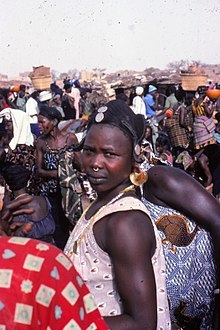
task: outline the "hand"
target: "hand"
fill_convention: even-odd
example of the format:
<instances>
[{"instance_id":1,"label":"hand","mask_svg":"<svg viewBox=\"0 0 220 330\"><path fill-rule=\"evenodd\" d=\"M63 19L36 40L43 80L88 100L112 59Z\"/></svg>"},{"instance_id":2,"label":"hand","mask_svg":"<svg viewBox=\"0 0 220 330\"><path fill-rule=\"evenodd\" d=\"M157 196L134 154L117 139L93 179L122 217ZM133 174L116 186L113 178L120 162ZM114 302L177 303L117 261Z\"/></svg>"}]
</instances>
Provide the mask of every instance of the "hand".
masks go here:
<instances>
[{"instance_id":1,"label":"hand","mask_svg":"<svg viewBox=\"0 0 220 330\"><path fill-rule=\"evenodd\" d=\"M8 236L13 236L26 237L28 234L32 229L34 224L32 223L14 222L10 225L8 233L10 233L12 234Z\"/></svg>"},{"instance_id":2,"label":"hand","mask_svg":"<svg viewBox=\"0 0 220 330\"><path fill-rule=\"evenodd\" d=\"M12 225L12 220L14 216L24 214L32 214L34 211L34 209L25 208L26 204L32 201L33 197L29 196L26 197L21 199L11 201L4 205L2 210L0 213L0 235L6 235L13 236L14 230L16 234L17 232L17 227L12 226L12 228L9 227ZM26 232L27 228L26 227L21 230L25 232ZM22 225L24 225L23 222ZM27 225L27 224L28 223L24 224Z\"/></svg>"}]
</instances>

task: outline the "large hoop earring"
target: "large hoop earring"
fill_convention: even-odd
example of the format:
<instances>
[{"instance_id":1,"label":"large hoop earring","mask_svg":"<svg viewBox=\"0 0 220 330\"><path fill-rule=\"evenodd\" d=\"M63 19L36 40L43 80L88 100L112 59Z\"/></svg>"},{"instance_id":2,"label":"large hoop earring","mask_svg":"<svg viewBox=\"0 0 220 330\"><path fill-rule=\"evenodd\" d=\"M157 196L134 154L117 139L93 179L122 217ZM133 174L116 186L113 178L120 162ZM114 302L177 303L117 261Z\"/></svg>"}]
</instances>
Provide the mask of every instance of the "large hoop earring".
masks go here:
<instances>
[{"instance_id":1,"label":"large hoop earring","mask_svg":"<svg viewBox=\"0 0 220 330\"><path fill-rule=\"evenodd\" d=\"M140 186L147 182L148 178L148 174L146 172L142 171L140 167L137 165L136 165L133 172L131 173L129 178L130 178L131 183L136 186Z\"/></svg>"}]
</instances>

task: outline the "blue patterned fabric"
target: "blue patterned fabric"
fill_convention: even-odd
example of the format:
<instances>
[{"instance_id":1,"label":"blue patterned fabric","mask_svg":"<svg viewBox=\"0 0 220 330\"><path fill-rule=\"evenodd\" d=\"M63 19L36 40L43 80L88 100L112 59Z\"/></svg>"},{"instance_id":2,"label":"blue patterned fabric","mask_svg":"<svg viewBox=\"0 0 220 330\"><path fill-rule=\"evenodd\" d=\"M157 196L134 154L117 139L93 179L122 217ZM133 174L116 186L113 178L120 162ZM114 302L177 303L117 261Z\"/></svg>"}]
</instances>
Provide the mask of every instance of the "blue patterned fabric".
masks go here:
<instances>
[{"instance_id":1,"label":"blue patterned fabric","mask_svg":"<svg viewBox=\"0 0 220 330\"><path fill-rule=\"evenodd\" d=\"M198 328L207 330L212 328L212 321L214 298L214 291L216 283L215 272L215 266L213 254L213 247L210 235L204 230L198 227L195 223L184 216L180 213L170 208L167 208L153 204L143 198L141 199L150 212L151 216L159 231L163 244L166 262L167 279L167 289L170 306L171 320L176 322L182 327L189 329L194 329Z\"/></svg>"}]
</instances>

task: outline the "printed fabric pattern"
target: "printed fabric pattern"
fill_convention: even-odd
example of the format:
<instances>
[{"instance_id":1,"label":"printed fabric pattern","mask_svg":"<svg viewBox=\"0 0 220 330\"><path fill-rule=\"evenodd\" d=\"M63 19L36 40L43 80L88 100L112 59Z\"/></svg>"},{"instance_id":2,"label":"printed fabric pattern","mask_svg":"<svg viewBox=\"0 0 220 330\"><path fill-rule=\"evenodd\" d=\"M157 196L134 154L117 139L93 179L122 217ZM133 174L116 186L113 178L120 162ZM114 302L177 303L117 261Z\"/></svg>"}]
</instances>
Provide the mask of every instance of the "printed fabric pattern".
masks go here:
<instances>
[{"instance_id":1,"label":"printed fabric pattern","mask_svg":"<svg viewBox=\"0 0 220 330\"><path fill-rule=\"evenodd\" d=\"M59 329L68 330L72 329L81 330L106 330L107 326L101 317L95 304L92 296L76 271L71 262L60 250L51 245L32 239L17 237L2 237L0 240L0 329L9 330L15 329L19 330L28 329L56 330Z\"/></svg>"},{"instance_id":2,"label":"printed fabric pattern","mask_svg":"<svg viewBox=\"0 0 220 330\"><path fill-rule=\"evenodd\" d=\"M97 243L93 233L93 227L95 223L104 217L113 213L130 210L137 210L146 213L146 221L150 221L147 216L149 213L147 209L139 199L132 197L124 197L105 208L96 218L96 220L88 230L77 250L77 254L71 253L74 246L74 242L80 238L84 230L88 225L88 220L85 219L85 216L78 221L69 239L65 248L65 252L67 255L71 255L71 259L84 281L88 286L95 299L102 316L115 316L123 313L122 303L116 286L113 266L109 255L101 249ZM153 224L156 241L156 249L154 254L152 257L152 263L154 271L157 290L157 317L158 321L157 328L159 330L166 330L170 329L170 321L168 304L166 291L165 274L165 263L161 241L154 224Z\"/></svg>"},{"instance_id":3,"label":"printed fabric pattern","mask_svg":"<svg viewBox=\"0 0 220 330\"><path fill-rule=\"evenodd\" d=\"M213 253L213 247L210 235L204 230L199 227L192 221L187 218L177 211L150 203L150 202L143 198L141 199L150 212L152 219L156 225L162 241L166 262L166 276L167 292L170 305L171 321L176 321L181 328L194 329L199 328L205 330L212 329L212 321L214 298L214 291L216 284L216 279L215 274L216 272Z\"/></svg>"}]
</instances>

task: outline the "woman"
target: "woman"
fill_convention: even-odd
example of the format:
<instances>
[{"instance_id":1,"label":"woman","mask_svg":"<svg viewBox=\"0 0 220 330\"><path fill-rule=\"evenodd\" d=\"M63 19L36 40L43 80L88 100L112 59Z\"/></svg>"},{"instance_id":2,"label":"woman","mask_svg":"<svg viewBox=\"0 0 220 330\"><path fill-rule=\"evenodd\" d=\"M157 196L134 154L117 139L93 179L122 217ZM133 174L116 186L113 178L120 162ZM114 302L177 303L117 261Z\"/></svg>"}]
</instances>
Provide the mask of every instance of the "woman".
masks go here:
<instances>
[{"instance_id":1,"label":"woman","mask_svg":"<svg viewBox=\"0 0 220 330\"><path fill-rule=\"evenodd\" d=\"M42 178L41 191L42 194L48 197L52 207L52 213L55 220L56 227L54 235L55 242L59 248L63 249L69 236L69 223L63 212L62 205L62 197L58 177L58 168L60 159L61 159L70 145L77 143L77 139L73 133L69 134L65 132L61 132L58 127L59 122L63 118L57 109L49 107L41 107L38 118L41 135L36 144L37 152L37 158L36 162L38 175ZM76 155L75 159L78 165L80 159ZM78 197L76 204L77 207L80 201Z\"/></svg>"},{"instance_id":2,"label":"woman","mask_svg":"<svg viewBox=\"0 0 220 330\"><path fill-rule=\"evenodd\" d=\"M210 144L214 144L215 142L215 125L214 120L212 116L214 109L212 101L206 96L205 97L202 93L198 98L199 99L194 99L192 102L192 109L195 117L194 118L193 129L195 149L199 150L206 146Z\"/></svg>"},{"instance_id":3,"label":"woman","mask_svg":"<svg viewBox=\"0 0 220 330\"><path fill-rule=\"evenodd\" d=\"M192 129L192 121L190 121L190 110L185 107L182 103L179 102L174 105L173 110L173 115L170 117L166 118L165 125L167 132L172 148L172 153L176 158L179 154L179 153L189 148L190 142L190 133Z\"/></svg>"},{"instance_id":4,"label":"woman","mask_svg":"<svg viewBox=\"0 0 220 330\"><path fill-rule=\"evenodd\" d=\"M17 109L13 109L7 108L0 112L0 120L3 121L7 137L5 140L4 147L0 151L1 155L0 157L1 167L3 164L8 162L17 165L23 165L31 172L31 176L28 185L28 189L30 193L38 194L38 188L36 184L35 165L36 152L34 144L34 137L32 133L31 133L29 117L26 113L21 110Z\"/></svg>"},{"instance_id":5,"label":"woman","mask_svg":"<svg viewBox=\"0 0 220 330\"><path fill-rule=\"evenodd\" d=\"M54 243L53 236L55 229L55 225L54 220L51 213L51 207L48 199L42 196L33 196L33 198L26 206L27 209L33 209L36 211L30 215L23 214L18 216L14 216L12 220L13 222L13 227L16 228L16 224L24 223L29 230L27 237L38 239L50 243ZM12 193L15 200L21 199L28 196L27 184L30 178L30 171L25 168L24 166L7 163L1 172L5 181ZM7 195L4 199L4 204L7 204Z\"/></svg>"},{"instance_id":6,"label":"woman","mask_svg":"<svg viewBox=\"0 0 220 330\"><path fill-rule=\"evenodd\" d=\"M148 174L148 180L144 185L143 196L142 200L149 210L153 220L159 231L164 250L166 262L166 276L167 290L170 308L171 320L180 327L186 329L219 329L219 287L220 225L219 217L220 213L220 205L202 186L183 171L169 166L155 166L147 165L145 168ZM214 309L214 300L216 304L215 313L216 319L213 315ZM217 269L214 260L214 251L215 253ZM212 327L214 322L216 322L216 328Z\"/></svg>"},{"instance_id":7,"label":"woman","mask_svg":"<svg viewBox=\"0 0 220 330\"><path fill-rule=\"evenodd\" d=\"M137 166L136 161L139 161L141 143L145 133L145 121L143 115L135 115L131 109L123 101L115 100L108 103L91 116L86 136L83 142L83 163L85 171L92 187L97 192L97 198L84 213L71 234L65 249L66 254L70 256L76 268L90 289L101 312L110 329L139 329L170 329L169 315L164 281L165 277L164 259L158 235L148 215L148 211L137 197L134 187L131 183L130 178L137 184L142 174L136 176Z\"/></svg>"}]
</instances>

